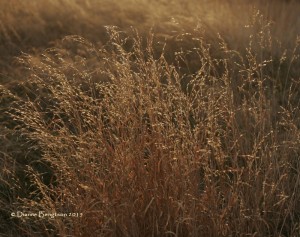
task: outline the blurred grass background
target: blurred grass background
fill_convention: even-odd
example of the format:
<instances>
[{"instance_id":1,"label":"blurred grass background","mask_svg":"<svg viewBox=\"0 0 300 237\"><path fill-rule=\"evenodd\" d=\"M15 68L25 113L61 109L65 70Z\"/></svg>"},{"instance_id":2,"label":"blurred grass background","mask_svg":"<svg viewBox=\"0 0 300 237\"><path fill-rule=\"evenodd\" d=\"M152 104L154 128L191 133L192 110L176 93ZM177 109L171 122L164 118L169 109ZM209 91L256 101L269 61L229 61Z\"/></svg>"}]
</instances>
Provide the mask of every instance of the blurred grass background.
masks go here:
<instances>
[{"instance_id":1,"label":"blurred grass background","mask_svg":"<svg viewBox=\"0 0 300 237\"><path fill-rule=\"evenodd\" d=\"M299 110L299 58L300 4L296 1L261 1L215 0L207 1L121 0L56 0L8 1L0 0L0 101L1 171L0 182L1 224L0 233L4 236L299 236L300 205L299 178L300 131ZM30 218L11 218L10 213L17 210L36 212L41 210L54 212L79 211L84 213L84 218L45 220Z\"/></svg>"}]
</instances>

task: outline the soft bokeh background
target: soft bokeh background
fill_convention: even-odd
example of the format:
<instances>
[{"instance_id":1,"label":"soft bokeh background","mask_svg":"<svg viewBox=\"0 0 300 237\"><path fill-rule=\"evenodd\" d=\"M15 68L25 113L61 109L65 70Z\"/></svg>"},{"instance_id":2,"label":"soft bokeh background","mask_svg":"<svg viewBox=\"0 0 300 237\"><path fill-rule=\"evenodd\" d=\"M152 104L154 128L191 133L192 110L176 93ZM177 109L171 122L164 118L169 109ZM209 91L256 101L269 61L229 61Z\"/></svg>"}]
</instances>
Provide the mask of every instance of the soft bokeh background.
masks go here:
<instances>
[{"instance_id":1,"label":"soft bokeh background","mask_svg":"<svg viewBox=\"0 0 300 237\"><path fill-rule=\"evenodd\" d=\"M300 7L299 1L235 0L117 0L0 0L0 155L1 159L0 192L0 236L279 236L300 236L300 161L299 61ZM13 218L11 211L58 213L81 212L84 217L54 218Z\"/></svg>"}]
</instances>

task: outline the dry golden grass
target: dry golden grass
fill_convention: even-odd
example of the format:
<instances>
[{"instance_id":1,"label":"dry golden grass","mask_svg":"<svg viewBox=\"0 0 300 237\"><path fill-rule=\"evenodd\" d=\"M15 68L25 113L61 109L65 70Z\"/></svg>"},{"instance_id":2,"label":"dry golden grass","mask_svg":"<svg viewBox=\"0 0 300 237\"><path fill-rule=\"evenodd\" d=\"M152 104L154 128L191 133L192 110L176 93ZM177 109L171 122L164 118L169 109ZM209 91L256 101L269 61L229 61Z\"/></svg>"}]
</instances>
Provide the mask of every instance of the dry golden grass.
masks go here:
<instances>
[{"instance_id":1,"label":"dry golden grass","mask_svg":"<svg viewBox=\"0 0 300 237\"><path fill-rule=\"evenodd\" d=\"M169 1L104 1L81 0L75 1L33 1L27 2L14 0L9 3L0 2L4 14L0 15L2 48L1 65L1 126L0 227L1 236L256 236L300 236L300 189L299 156L300 152L299 69L299 4L295 1L254 2L220 1L184 2L179 0ZM82 217L59 217L51 218L29 217L12 217L10 213L19 211L26 213L82 213ZM294 24L287 32L286 28L291 20Z\"/></svg>"}]
</instances>

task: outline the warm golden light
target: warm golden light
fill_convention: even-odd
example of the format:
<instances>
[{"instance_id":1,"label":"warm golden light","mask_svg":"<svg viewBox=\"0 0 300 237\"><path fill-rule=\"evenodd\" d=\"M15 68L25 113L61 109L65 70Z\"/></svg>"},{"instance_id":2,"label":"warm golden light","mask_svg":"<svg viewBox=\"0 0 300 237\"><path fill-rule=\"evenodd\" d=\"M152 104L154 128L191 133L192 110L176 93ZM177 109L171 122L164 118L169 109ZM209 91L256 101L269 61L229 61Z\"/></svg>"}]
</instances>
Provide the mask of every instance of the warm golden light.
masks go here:
<instances>
[{"instance_id":1,"label":"warm golden light","mask_svg":"<svg viewBox=\"0 0 300 237\"><path fill-rule=\"evenodd\" d=\"M0 0L0 236L129 236L141 237L154 236L210 236L215 237L226 236L300 236L300 163L299 159L300 149L300 70L299 39L300 31L300 1L260 0L37 0Z\"/></svg>"}]
</instances>

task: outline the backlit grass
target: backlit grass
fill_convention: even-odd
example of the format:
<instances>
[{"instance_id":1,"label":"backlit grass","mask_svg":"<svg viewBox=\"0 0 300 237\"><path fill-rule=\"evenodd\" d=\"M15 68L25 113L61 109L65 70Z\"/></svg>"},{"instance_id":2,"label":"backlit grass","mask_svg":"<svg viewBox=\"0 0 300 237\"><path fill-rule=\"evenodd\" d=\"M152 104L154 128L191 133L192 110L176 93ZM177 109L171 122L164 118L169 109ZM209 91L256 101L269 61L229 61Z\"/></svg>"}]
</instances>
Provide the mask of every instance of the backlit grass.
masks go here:
<instances>
[{"instance_id":1,"label":"backlit grass","mask_svg":"<svg viewBox=\"0 0 300 237\"><path fill-rule=\"evenodd\" d=\"M0 16L2 45L1 68L1 155L0 198L1 206L0 233L4 236L299 236L300 207L299 174L300 135L299 130L299 19L297 14L298 2L273 1L275 3L230 1L191 2L171 1L32 1L25 6L23 1L14 0L15 4L0 3L7 10ZM40 217L12 217L11 212L40 213ZM75 212L74 217L44 217L45 213L69 214ZM292 20L294 25L287 29Z\"/></svg>"}]
</instances>

